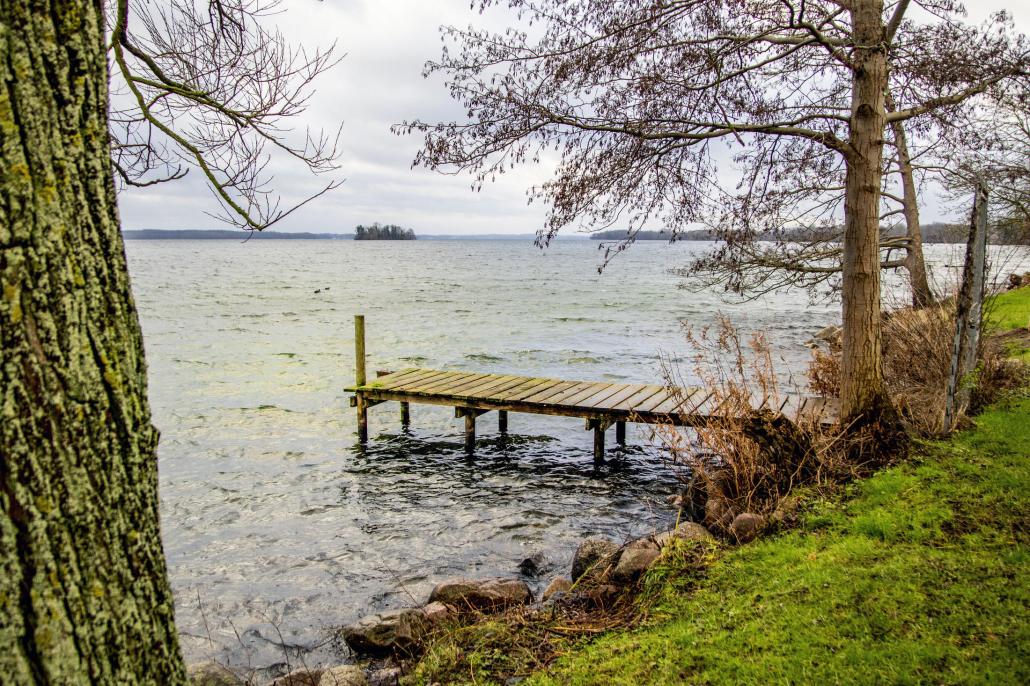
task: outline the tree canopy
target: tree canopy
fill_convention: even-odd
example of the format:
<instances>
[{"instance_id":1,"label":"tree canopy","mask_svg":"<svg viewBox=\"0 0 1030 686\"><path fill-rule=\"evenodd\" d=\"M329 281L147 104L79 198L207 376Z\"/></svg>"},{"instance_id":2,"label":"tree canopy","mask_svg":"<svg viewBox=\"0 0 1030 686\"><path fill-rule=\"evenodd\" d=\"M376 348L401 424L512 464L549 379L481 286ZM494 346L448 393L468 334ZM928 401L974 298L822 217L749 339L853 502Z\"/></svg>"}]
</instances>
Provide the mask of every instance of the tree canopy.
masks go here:
<instances>
[{"instance_id":1,"label":"tree canopy","mask_svg":"<svg viewBox=\"0 0 1030 686\"><path fill-rule=\"evenodd\" d=\"M481 184L517 165L553 157L558 161L553 177L530 193L549 207L541 244L569 225L601 230L618 224L636 230L654 223L680 231L700 224L716 231L723 244L705 259L721 268L730 288L747 288L755 236L805 223L844 221L838 264L812 267L841 274L844 336L842 395L844 417L886 406L880 355L879 296L886 128L899 123L919 132L947 125L947 115L969 99L997 88L1007 78L1026 76L1027 44L1003 12L981 27L962 22L963 7L953 0L819 0L812 2L789 0L654 0L614 3L603 0L508 0L523 21L503 32L448 27L442 57L427 64L426 74L443 74L453 97L466 108L467 119L447 122L407 121L394 130L424 134L425 142L414 163L443 171L467 171ZM719 150L730 149L737 183L727 185ZM481 0L481 11L501 2Z\"/></svg>"}]
</instances>

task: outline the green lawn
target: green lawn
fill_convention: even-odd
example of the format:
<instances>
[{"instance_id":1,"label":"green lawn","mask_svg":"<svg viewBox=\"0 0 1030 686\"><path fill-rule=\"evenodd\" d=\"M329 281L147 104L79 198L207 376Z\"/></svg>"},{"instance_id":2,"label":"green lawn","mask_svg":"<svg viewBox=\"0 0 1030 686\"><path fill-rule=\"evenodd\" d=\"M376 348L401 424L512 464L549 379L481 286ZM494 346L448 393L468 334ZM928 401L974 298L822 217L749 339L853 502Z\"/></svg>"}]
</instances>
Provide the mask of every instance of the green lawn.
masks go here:
<instances>
[{"instance_id":1,"label":"green lawn","mask_svg":"<svg viewBox=\"0 0 1030 686\"><path fill-rule=\"evenodd\" d=\"M979 416L976 429L947 442L925 444L919 458L852 485L845 499L816 503L800 529L735 550L709 568L707 580L691 593L668 585L651 624L636 631L612 634L574 651L526 683L553 684L939 683L1030 684L1030 547L1030 399L1024 397Z\"/></svg>"},{"instance_id":2,"label":"green lawn","mask_svg":"<svg viewBox=\"0 0 1030 686\"><path fill-rule=\"evenodd\" d=\"M667 584L652 623L636 631L611 634L573 651L527 684L640 684L905 683L1030 684L1030 398L1025 397L1004 402L976 418L976 427L949 440L919 445L914 459L852 485L844 498L815 503L800 529L732 551L708 569L708 578L694 591ZM1030 287L998 295L989 314L1001 331L1025 327L1030 319Z\"/></svg>"},{"instance_id":3,"label":"green lawn","mask_svg":"<svg viewBox=\"0 0 1030 686\"><path fill-rule=\"evenodd\" d=\"M992 303L987 306L987 310L994 325L1002 331L1006 331L1030 326L1030 286L1005 292L995 297Z\"/></svg>"}]
</instances>

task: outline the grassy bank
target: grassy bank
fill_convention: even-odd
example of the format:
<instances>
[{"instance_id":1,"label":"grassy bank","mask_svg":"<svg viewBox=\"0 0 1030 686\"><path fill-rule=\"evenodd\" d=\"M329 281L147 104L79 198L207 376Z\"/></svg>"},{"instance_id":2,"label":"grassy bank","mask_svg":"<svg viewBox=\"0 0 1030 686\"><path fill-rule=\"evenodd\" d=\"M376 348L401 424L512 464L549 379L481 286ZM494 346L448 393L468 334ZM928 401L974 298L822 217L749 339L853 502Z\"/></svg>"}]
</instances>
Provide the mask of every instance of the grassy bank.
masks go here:
<instances>
[{"instance_id":1,"label":"grassy bank","mask_svg":"<svg viewBox=\"0 0 1030 686\"><path fill-rule=\"evenodd\" d=\"M415 673L411 682L504 683L510 676L529 674L525 684L957 683L1030 684L1030 399L1025 395L1002 402L976 418L976 427L947 440L919 443L907 461L824 497L810 496L796 528L746 546L710 551L701 576L667 562L648 579L647 619L637 628L611 631L594 638L566 639L543 632L528 639L515 624L496 621L457 631L437 643ZM1030 288L1001 296L992 316L1000 329L1016 329L1030 320ZM535 641L549 641L546 662L533 647ZM689 555L690 565L697 569L697 555Z\"/></svg>"}]
</instances>

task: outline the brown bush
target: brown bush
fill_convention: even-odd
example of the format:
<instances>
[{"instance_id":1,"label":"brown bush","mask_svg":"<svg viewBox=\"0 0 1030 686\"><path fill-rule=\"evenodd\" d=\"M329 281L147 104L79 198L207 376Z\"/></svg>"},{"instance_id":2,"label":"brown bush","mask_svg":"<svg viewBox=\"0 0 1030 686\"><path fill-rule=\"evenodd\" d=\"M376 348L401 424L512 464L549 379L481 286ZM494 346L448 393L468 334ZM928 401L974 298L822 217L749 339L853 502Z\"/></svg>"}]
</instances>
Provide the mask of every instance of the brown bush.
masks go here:
<instances>
[{"instance_id":1,"label":"brown bush","mask_svg":"<svg viewBox=\"0 0 1030 686\"><path fill-rule=\"evenodd\" d=\"M882 343L885 380L890 398L910 430L922 435L935 435L941 433L955 330L954 301L946 302L917 310L906 308L883 314ZM1008 359L1001 348L985 329L980 339L976 372L966 382L974 384L969 412L973 412L995 400L1005 391L1022 385L1024 365ZM841 350L839 340L831 340L824 346L814 350L809 368L810 388L814 392L831 398L839 395Z\"/></svg>"},{"instance_id":2,"label":"brown bush","mask_svg":"<svg viewBox=\"0 0 1030 686\"><path fill-rule=\"evenodd\" d=\"M698 335L688 332L688 340L697 350L694 370L707 397L682 397L679 412L683 419L700 414L709 416L707 420L694 423L694 436L671 423L654 427L653 442L663 455L668 455L685 483L684 509L689 517L723 533L738 513L770 514L796 486L817 481L831 463L837 438L811 416L796 414L797 401L781 391L768 343L760 333L752 337L746 346L730 323L723 318L714 330L706 329ZM698 385L685 383L677 366L667 360L663 366L668 384L679 389Z\"/></svg>"}]
</instances>

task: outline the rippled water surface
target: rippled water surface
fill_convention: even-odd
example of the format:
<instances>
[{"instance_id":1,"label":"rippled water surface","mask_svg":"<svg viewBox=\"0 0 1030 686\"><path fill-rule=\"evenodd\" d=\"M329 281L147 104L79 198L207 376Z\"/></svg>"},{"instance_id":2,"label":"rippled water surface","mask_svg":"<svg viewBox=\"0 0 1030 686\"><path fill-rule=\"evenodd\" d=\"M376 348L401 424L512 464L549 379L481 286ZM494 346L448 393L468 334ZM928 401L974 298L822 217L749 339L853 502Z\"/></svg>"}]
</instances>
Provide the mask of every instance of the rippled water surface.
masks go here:
<instances>
[{"instance_id":1,"label":"rippled water surface","mask_svg":"<svg viewBox=\"0 0 1030 686\"><path fill-rule=\"evenodd\" d=\"M148 353L151 403L162 437L159 450L163 534L187 660L211 657L260 668L283 660L282 643L319 661L332 653L322 628L347 622L371 611L423 601L434 582L453 575L515 575L520 559L541 550L563 570L580 538L598 533L625 539L668 524L671 514L664 502L676 481L631 428L629 449L598 470L591 464L591 439L580 420L512 414L508 439L497 436L491 414L482 416L475 458L465 457L460 424L450 408L413 406L410 432L401 433L395 403L371 408L369 449L355 446L355 416L342 389L353 381L353 313L366 314L370 370L425 366L594 380L659 381L658 354L687 355L681 325L709 325L721 310L745 330L766 330L788 368L800 369L807 354L801 343L840 315L837 305L811 302L804 294L780 295L751 303L727 304L711 293L683 291L669 269L681 265L697 244L640 243L599 274L596 243L565 240L542 252L527 241L446 241L384 242L255 240L251 241L129 241L127 250Z\"/></svg>"}]
</instances>

